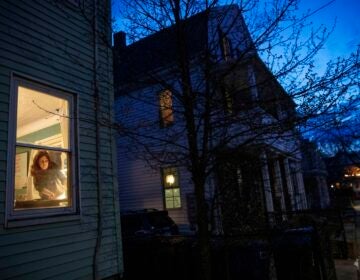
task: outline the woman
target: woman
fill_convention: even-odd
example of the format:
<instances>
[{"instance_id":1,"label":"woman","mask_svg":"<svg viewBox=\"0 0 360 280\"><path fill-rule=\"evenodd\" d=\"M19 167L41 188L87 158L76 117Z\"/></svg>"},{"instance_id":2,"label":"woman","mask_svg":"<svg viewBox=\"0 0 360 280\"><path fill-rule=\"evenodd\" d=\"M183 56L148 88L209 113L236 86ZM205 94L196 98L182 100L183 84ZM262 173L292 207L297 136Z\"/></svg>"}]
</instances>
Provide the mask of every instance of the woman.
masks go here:
<instances>
[{"instance_id":1,"label":"woman","mask_svg":"<svg viewBox=\"0 0 360 280\"><path fill-rule=\"evenodd\" d=\"M33 181L35 189L39 192L40 198L46 200L52 200L56 199L59 195L63 194L65 190L64 185L66 181L66 177L60 170L56 164L50 160L49 152L45 151L39 151L34 158L33 163L31 169L31 174L33 177Z\"/></svg>"}]
</instances>

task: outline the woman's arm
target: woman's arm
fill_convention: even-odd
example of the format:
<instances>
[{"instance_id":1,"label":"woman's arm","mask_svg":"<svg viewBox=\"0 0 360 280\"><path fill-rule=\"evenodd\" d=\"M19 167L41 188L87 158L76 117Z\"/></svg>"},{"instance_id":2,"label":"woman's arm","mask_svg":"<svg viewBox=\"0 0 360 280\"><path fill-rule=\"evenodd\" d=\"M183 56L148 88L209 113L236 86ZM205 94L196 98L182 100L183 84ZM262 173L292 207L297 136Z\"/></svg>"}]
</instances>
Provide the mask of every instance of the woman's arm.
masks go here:
<instances>
[{"instance_id":1,"label":"woman's arm","mask_svg":"<svg viewBox=\"0 0 360 280\"><path fill-rule=\"evenodd\" d=\"M45 197L47 199L51 200L55 199L55 194L46 188L43 188L40 193L40 195Z\"/></svg>"}]
</instances>

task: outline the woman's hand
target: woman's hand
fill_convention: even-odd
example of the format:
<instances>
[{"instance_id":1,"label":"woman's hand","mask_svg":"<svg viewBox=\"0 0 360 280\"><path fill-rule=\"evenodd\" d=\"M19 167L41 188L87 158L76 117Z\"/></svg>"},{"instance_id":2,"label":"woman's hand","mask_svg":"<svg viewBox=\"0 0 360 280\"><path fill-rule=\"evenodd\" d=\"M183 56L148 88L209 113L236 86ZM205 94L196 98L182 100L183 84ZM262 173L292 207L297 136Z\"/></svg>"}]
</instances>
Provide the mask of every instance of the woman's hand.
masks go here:
<instances>
[{"instance_id":1,"label":"woman's hand","mask_svg":"<svg viewBox=\"0 0 360 280\"><path fill-rule=\"evenodd\" d=\"M49 190L45 188L44 188L41 193L43 195L47 198L47 199L52 200L56 198L54 193Z\"/></svg>"}]
</instances>

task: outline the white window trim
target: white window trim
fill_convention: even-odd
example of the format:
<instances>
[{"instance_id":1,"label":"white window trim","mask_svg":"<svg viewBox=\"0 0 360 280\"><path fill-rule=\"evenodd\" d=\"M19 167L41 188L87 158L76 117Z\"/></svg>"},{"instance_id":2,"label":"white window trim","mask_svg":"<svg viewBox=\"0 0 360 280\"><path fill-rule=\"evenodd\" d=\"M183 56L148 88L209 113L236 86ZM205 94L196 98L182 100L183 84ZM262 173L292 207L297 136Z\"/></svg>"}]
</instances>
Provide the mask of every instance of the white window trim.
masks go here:
<instances>
[{"instance_id":1,"label":"white window trim","mask_svg":"<svg viewBox=\"0 0 360 280\"><path fill-rule=\"evenodd\" d=\"M162 167L161 174L162 185L162 189L163 201L164 209L171 211L174 210L178 210L183 208L183 200L181 195L182 193L180 181L179 168L178 166L165 166L167 167ZM167 208L166 205L166 193L165 195L166 189L179 189L180 207L173 207ZM178 184L178 186L176 187L165 187L165 178L164 173L165 169L175 169L177 174Z\"/></svg>"},{"instance_id":2,"label":"white window trim","mask_svg":"<svg viewBox=\"0 0 360 280\"><path fill-rule=\"evenodd\" d=\"M79 163L77 159L77 125L76 121L77 103L77 97L75 93L69 90L25 76L12 73L11 81L9 107L8 136L8 151L6 188L5 227L23 226L33 224L30 220L36 220L35 224L39 224L53 222L63 220L62 216L71 214L78 218L78 205L79 198L78 169ZM71 201L71 206L67 207L34 209L27 209L15 211L13 206L14 200L14 190L15 184L14 179L14 175L15 152L17 144L16 140L17 122L17 108L18 88L21 85L48 94L69 100L70 108L69 110L71 117L69 124L70 136L69 148L65 149L50 147L46 147L47 150L61 150L69 152L69 161L71 178L69 181L72 190ZM21 144L21 146L34 147L38 147L37 145L29 144Z\"/></svg>"}]
</instances>

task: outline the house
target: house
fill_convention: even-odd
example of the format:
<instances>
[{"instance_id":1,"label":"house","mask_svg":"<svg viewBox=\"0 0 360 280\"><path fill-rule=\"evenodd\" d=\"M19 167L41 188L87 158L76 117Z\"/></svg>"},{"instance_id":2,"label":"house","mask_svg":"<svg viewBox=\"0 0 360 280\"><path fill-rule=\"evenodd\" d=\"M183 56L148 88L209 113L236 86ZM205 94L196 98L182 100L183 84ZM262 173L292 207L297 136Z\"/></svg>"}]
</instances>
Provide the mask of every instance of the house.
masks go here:
<instances>
[{"instance_id":1,"label":"house","mask_svg":"<svg viewBox=\"0 0 360 280\"><path fill-rule=\"evenodd\" d=\"M308 140L303 139L301 143L302 157L302 167L304 179L305 186L309 208L314 209L324 209L330 207L330 201L329 188L327 182L327 178L328 174L325 162L319 151L317 150L316 145Z\"/></svg>"},{"instance_id":2,"label":"house","mask_svg":"<svg viewBox=\"0 0 360 280\"><path fill-rule=\"evenodd\" d=\"M357 152L350 153L346 152L339 152L331 157L325 158L327 169L329 173L328 180L328 186L332 192L334 206L343 209L351 207L354 205L359 205L360 197L360 154Z\"/></svg>"},{"instance_id":3,"label":"house","mask_svg":"<svg viewBox=\"0 0 360 280\"><path fill-rule=\"evenodd\" d=\"M113 100L112 77L112 53L104 40L110 41L110 1L71 0L63 1L46 0L42 1L5 0L0 2L0 175L0 279L103 279L122 274L123 270L117 183L115 176L116 170L113 155L115 153L112 130L107 126L100 125L100 118L104 121L111 121Z\"/></svg>"},{"instance_id":4,"label":"house","mask_svg":"<svg viewBox=\"0 0 360 280\"><path fill-rule=\"evenodd\" d=\"M286 220L286 211L301 210L307 207L301 168L300 146L291 120L295 114L295 104L258 56L252 45L250 36L239 9L236 5L216 7L190 17L182 22L184 55L189 64L189 79L194 97L195 126L199 135L208 128L202 126L207 112L211 123L206 145L211 146L212 153L209 157L209 174L207 178L205 191L212 224L212 231L219 233L233 231L243 224L260 223L264 225L269 221ZM115 109L119 125L118 150L118 172L121 209L130 210L147 208L166 209L184 233L196 230L196 208L193 182L188 167L189 157L187 137L187 116L184 109L184 83L180 82L179 58L181 50L177 45L176 26L171 26L126 46L126 33L120 32L114 35L114 63ZM207 111L206 106L212 107Z\"/></svg>"},{"instance_id":5,"label":"house","mask_svg":"<svg viewBox=\"0 0 360 280\"><path fill-rule=\"evenodd\" d=\"M339 151L333 156L325 158L326 166L329 174L327 183L330 191L332 206L339 211L339 216L341 216L346 238L345 239L347 246L347 253L349 258L355 258L359 253L357 242L357 212L360 202L360 152L345 152Z\"/></svg>"}]
</instances>

